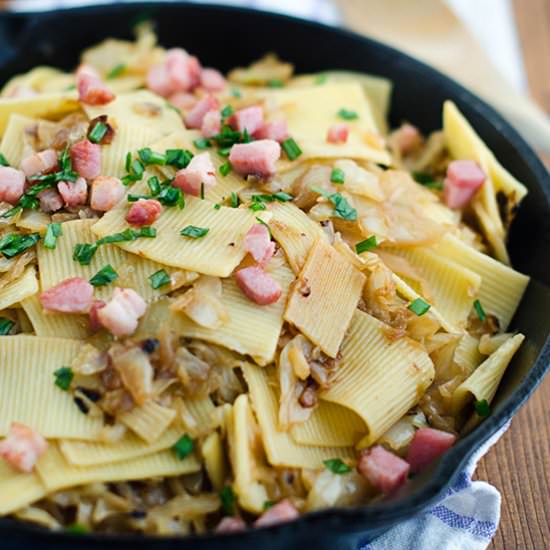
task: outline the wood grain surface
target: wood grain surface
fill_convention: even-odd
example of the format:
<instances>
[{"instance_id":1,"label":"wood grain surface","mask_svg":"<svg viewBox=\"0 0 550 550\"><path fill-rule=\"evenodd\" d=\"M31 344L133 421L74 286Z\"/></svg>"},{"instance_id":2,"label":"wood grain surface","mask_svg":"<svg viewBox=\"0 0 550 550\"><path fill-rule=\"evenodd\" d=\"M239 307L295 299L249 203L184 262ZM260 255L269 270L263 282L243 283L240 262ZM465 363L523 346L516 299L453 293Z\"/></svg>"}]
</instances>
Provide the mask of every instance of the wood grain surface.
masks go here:
<instances>
[{"instance_id":1,"label":"wood grain surface","mask_svg":"<svg viewBox=\"0 0 550 550\"><path fill-rule=\"evenodd\" d=\"M548 376L513 421L510 429L480 462L475 475L476 479L487 481L499 489L502 495L501 520L497 534L489 546L490 550L537 550L550 549L550 376ZM550 115L550 0L513 0L519 33L531 95ZM358 31L358 22L366 16L359 0L339 0L347 19L353 22L353 27ZM550 167L550 154L544 159Z\"/></svg>"}]
</instances>

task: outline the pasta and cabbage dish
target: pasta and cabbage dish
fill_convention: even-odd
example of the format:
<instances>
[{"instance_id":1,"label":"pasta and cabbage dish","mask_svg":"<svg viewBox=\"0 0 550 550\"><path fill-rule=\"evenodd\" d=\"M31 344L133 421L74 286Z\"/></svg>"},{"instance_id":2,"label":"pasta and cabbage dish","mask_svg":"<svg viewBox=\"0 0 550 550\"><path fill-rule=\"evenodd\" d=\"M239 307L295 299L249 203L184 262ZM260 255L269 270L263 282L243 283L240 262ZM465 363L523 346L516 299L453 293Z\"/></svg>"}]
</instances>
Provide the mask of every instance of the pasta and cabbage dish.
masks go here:
<instances>
[{"instance_id":1,"label":"pasta and cabbage dish","mask_svg":"<svg viewBox=\"0 0 550 550\"><path fill-rule=\"evenodd\" d=\"M502 375L525 337L507 329L530 279L512 268L506 248L507 231L527 189L503 167L452 102L443 104L442 130L426 135L407 120L391 131L386 122L392 83L380 77L338 70L295 77L292 65L272 55L223 75L181 48L162 49L148 24L141 25L134 41L109 39L82 53L80 67L69 73L42 65L5 83L0 100L0 515L73 532L133 532L160 535L243 531L289 520L319 508L363 505L396 494L488 415Z\"/></svg>"}]
</instances>

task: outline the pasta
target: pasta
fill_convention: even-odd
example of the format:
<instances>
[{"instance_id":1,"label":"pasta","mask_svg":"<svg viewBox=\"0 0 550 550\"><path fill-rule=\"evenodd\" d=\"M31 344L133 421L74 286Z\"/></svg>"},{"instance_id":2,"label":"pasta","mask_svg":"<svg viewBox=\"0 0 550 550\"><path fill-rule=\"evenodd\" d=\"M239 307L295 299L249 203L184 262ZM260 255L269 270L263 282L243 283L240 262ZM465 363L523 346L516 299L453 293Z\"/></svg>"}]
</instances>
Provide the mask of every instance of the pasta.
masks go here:
<instances>
[{"instance_id":1,"label":"pasta","mask_svg":"<svg viewBox=\"0 0 550 550\"><path fill-rule=\"evenodd\" d=\"M39 66L4 83L0 96L0 514L60 531L177 535L240 530L287 519L327 506L356 506L399 493L408 476L436 460L488 414L501 380L525 337L514 333L513 319L530 279L512 268L506 244L510 224L527 189L504 168L451 101L444 104L442 130L425 137L411 123L389 130L388 115L392 83L378 76L339 70L294 76L292 66L272 54L224 76L181 48L163 49L148 22L136 27L136 41L108 39L82 53L80 67L70 72Z\"/></svg>"}]
</instances>

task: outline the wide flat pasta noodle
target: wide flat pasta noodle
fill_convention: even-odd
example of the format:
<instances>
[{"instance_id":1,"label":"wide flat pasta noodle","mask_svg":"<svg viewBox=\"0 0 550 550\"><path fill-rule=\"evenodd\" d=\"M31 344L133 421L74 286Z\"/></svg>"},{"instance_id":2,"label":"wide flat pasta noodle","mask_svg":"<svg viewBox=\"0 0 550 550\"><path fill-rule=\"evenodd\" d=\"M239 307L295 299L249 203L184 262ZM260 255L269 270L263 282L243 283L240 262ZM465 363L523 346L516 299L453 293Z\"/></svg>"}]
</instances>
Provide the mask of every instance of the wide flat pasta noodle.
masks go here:
<instances>
[{"instance_id":1,"label":"wide flat pasta noodle","mask_svg":"<svg viewBox=\"0 0 550 550\"><path fill-rule=\"evenodd\" d=\"M0 515L9 514L25 506L42 498L46 495L47 491L36 472L28 473L23 473L16 470L10 466L4 460L0 460Z\"/></svg>"},{"instance_id":2,"label":"wide flat pasta noodle","mask_svg":"<svg viewBox=\"0 0 550 550\"><path fill-rule=\"evenodd\" d=\"M9 283L0 290L0 310L5 309L30 297L38 292L38 282L36 276L36 270L34 266L28 266L21 276Z\"/></svg>"}]
</instances>

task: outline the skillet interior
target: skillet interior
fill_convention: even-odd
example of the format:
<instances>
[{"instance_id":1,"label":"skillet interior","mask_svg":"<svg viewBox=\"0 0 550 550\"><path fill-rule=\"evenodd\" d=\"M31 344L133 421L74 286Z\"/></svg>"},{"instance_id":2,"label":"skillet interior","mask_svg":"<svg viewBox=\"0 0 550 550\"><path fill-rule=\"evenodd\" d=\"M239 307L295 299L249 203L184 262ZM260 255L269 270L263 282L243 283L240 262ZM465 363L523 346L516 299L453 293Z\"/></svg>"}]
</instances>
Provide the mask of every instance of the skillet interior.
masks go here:
<instances>
[{"instance_id":1,"label":"skillet interior","mask_svg":"<svg viewBox=\"0 0 550 550\"><path fill-rule=\"evenodd\" d=\"M359 540L370 540L390 526L420 511L445 491L473 452L513 415L539 383L550 365L550 291L539 283L550 286L550 176L536 156L516 132L486 104L436 71L392 49L349 32L282 16L234 8L199 5L156 3L94 7L20 16L0 15L0 82L42 63L70 69L77 65L79 52L107 36L130 38L132 25L141 17L151 17L155 20L161 43L166 46L182 46L198 56L204 64L226 70L237 65L244 65L271 50L295 64L297 72L310 72L336 68L368 72L389 78L395 83L390 116L393 125L407 119L427 132L441 127L441 105L446 98L454 101L503 164L530 189L522 206L510 237L510 252L515 267L539 281L531 283L511 327L528 335L526 341L507 370L492 407L492 414L479 428L462 440L426 472L412 480L405 493L392 501L360 509L331 510L310 514L291 524L229 536L192 537L185 539L148 539L131 536L99 536L79 537L50 533L9 520L0 520L1 548L22 548L66 549L76 547L90 549L199 549L260 547L264 550L275 548L298 548L307 542L319 548L351 548Z\"/></svg>"}]
</instances>

